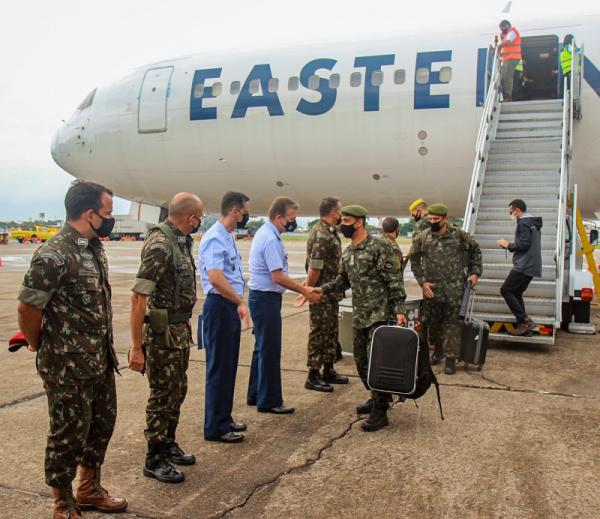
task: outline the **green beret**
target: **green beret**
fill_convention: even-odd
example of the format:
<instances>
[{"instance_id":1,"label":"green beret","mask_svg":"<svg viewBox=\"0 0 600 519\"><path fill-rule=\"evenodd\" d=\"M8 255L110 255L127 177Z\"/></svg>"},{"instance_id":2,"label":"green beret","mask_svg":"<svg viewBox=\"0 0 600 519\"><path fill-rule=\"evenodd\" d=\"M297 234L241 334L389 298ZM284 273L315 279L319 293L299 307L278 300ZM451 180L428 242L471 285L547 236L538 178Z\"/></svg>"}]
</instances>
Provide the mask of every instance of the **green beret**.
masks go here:
<instances>
[{"instance_id":1,"label":"green beret","mask_svg":"<svg viewBox=\"0 0 600 519\"><path fill-rule=\"evenodd\" d=\"M367 216L368 210L362 206L358 205L346 205L341 210L342 215L349 216L353 216L358 218Z\"/></svg>"},{"instance_id":2,"label":"green beret","mask_svg":"<svg viewBox=\"0 0 600 519\"><path fill-rule=\"evenodd\" d=\"M427 210L428 214L438 216L447 216L448 212L448 208L445 204L439 203L435 203L427 207Z\"/></svg>"}]
</instances>

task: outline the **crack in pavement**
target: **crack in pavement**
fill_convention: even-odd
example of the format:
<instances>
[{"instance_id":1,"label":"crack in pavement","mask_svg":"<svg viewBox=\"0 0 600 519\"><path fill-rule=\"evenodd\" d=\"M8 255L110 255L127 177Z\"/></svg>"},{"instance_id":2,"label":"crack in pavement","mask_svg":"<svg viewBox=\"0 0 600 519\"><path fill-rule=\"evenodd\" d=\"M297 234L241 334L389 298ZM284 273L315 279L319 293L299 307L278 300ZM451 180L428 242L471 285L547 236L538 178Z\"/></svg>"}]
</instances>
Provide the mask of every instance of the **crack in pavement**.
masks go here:
<instances>
[{"instance_id":1,"label":"crack in pavement","mask_svg":"<svg viewBox=\"0 0 600 519\"><path fill-rule=\"evenodd\" d=\"M0 484L0 489L18 493L35 497L47 499L53 499L52 493L44 492L37 492L20 489L15 487L11 487L6 485ZM128 516L140 519L158 519L155 517L149 516L139 513L141 512L132 511L128 509L125 513Z\"/></svg>"},{"instance_id":2,"label":"crack in pavement","mask_svg":"<svg viewBox=\"0 0 600 519\"><path fill-rule=\"evenodd\" d=\"M453 383L447 383L439 382L440 386L473 389L496 391L521 393L528 394L534 394L542 396L554 396L577 399L598 400L598 398L593 396L580 395L550 391L530 389L513 388L509 386L502 387L482 386L473 384Z\"/></svg>"},{"instance_id":3,"label":"crack in pavement","mask_svg":"<svg viewBox=\"0 0 600 519\"><path fill-rule=\"evenodd\" d=\"M34 400L46 394L45 392L41 392L30 395L8 402L0 404L0 409L2 409L18 405L29 401ZM0 487L1 489L1 484Z\"/></svg>"}]
</instances>

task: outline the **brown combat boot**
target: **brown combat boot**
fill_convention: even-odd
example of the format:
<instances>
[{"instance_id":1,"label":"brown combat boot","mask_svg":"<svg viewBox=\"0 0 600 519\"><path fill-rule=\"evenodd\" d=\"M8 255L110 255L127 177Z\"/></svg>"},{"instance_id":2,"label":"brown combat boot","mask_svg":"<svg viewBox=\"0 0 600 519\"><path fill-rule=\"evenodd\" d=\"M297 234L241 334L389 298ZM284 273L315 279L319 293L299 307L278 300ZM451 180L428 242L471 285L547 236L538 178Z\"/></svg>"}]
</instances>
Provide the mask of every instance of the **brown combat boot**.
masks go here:
<instances>
[{"instance_id":1,"label":"brown combat boot","mask_svg":"<svg viewBox=\"0 0 600 519\"><path fill-rule=\"evenodd\" d=\"M80 510L76 504L73 496L72 487L70 486L66 488L51 487L54 500L54 504L53 519L83 519Z\"/></svg>"},{"instance_id":2,"label":"brown combat boot","mask_svg":"<svg viewBox=\"0 0 600 519\"><path fill-rule=\"evenodd\" d=\"M76 501L79 507L84 510L95 509L105 513L115 513L124 512L127 508L128 504L125 499L111 496L101 485L100 481L101 477L101 467L91 468L79 466L79 483L76 494Z\"/></svg>"}]
</instances>

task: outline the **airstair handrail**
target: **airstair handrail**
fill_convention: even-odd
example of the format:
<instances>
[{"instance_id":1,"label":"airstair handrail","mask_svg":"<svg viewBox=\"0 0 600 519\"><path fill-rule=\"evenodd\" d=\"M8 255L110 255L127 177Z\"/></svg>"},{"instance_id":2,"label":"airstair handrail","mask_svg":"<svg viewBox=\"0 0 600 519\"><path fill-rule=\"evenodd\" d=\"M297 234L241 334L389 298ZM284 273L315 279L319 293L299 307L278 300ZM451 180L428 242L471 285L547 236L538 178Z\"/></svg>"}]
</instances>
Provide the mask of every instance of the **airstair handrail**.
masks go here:
<instances>
[{"instance_id":1,"label":"airstair handrail","mask_svg":"<svg viewBox=\"0 0 600 519\"><path fill-rule=\"evenodd\" d=\"M472 225L474 221L476 203L481 194L481 189L483 182L483 176L485 172L486 155L489 150L489 146L491 135L492 125L496 123L497 118L493 115L497 111L499 100L500 81L499 62L496 48L494 48L492 73L476 141L476 156L469 189L463 224L463 229L469 232L473 232Z\"/></svg>"}]
</instances>

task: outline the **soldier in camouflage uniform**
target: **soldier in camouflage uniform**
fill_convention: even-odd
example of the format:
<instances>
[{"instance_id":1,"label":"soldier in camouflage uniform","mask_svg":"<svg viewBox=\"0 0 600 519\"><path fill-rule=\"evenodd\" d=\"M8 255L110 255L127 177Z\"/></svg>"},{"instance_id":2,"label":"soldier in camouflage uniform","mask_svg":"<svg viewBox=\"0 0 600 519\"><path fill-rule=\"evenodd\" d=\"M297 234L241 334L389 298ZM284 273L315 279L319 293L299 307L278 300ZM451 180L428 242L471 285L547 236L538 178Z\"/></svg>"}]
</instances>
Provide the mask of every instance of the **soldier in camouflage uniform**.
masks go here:
<instances>
[{"instance_id":1,"label":"soldier in camouflage uniform","mask_svg":"<svg viewBox=\"0 0 600 519\"><path fill-rule=\"evenodd\" d=\"M338 300L316 302L309 305L310 319L310 330L308 342L308 360L307 365L309 369L308 377L305 383L305 389L327 392L333 392L332 384L348 384L348 378L337 373L333 367L336 356L336 349L338 341ZM341 255L341 241L338 234L337 227L341 220L341 204L338 198L332 197L326 197L320 203L320 220L312 227L307 244L307 275L306 285L318 287L333 280L337 277ZM323 375L319 372L323 366Z\"/></svg>"},{"instance_id":2,"label":"soldier in camouflage uniform","mask_svg":"<svg viewBox=\"0 0 600 519\"><path fill-rule=\"evenodd\" d=\"M99 237L109 236L114 224L112 216L112 193L102 186L88 182L75 181L68 191L65 200L67 223L57 234L36 250L18 296L19 325L28 341L30 350L37 351L36 365L47 395L50 421L45 460L45 480L52 489L55 502L53 519L81 518L80 508L95 508L104 512L123 512L128 506L124 499L111 497L100 483L100 469L115 426L117 407L114 373L118 366L113 345L111 297L107 260ZM75 497L72 491L72 484L79 464L79 483Z\"/></svg>"},{"instance_id":3,"label":"soldier in camouflage uniform","mask_svg":"<svg viewBox=\"0 0 600 519\"><path fill-rule=\"evenodd\" d=\"M409 207L409 211L411 216L415 223L415 227L414 234L424 231L430 227L430 222L428 213L427 209L427 205L424 199L420 198L412 203Z\"/></svg>"},{"instance_id":4,"label":"soldier in camouflage uniform","mask_svg":"<svg viewBox=\"0 0 600 519\"><path fill-rule=\"evenodd\" d=\"M361 379L367 391L368 353L373 333L377 327L386 324L392 319L405 326L407 321L404 312L405 294L401 267L390 245L379 238L370 236L365 227L367 209L358 205L352 205L342 208L342 217L341 231L344 236L352 239L352 243L343 251L339 274L336 279L322 286L322 298L326 300L337 297L348 288L352 288L353 316L353 350L356 366ZM364 431L375 431L388 425L387 412L389 405L389 395L373 390L371 399L356 408L359 414L369 413L369 417L360 425Z\"/></svg>"},{"instance_id":5,"label":"soldier in camouflage uniform","mask_svg":"<svg viewBox=\"0 0 600 519\"><path fill-rule=\"evenodd\" d=\"M398 219L391 217L386 217L381 224L381 237L390 244L403 270L406 264L400 247L397 242L399 234L399 227L400 225Z\"/></svg>"},{"instance_id":6,"label":"soldier in camouflage uniform","mask_svg":"<svg viewBox=\"0 0 600 519\"><path fill-rule=\"evenodd\" d=\"M480 247L468 233L453 225L448 225L447 206L438 203L427 207L431 223L431 228L414 235L413 239L411 261L412 270L423 291L424 301L423 323L428 333L429 341L435 348L431 364L439 364L445 353L446 359L445 374L454 374L456 370L456 361L460 356L461 327L458 315L467 280L475 286L482 272L482 260Z\"/></svg>"},{"instance_id":7,"label":"soldier in camouflage uniform","mask_svg":"<svg viewBox=\"0 0 600 519\"><path fill-rule=\"evenodd\" d=\"M132 344L129 361L131 369L142 372L146 368L150 389L150 395L146 411L146 425L145 435L148 445L148 449L143 474L163 482L176 483L183 481L185 475L170 464L189 465L195 464L195 457L182 451L175 439L181 407L187 392L187 371L191 345L193 344L190 320L196 300L196 268L191 252L192 240L190 236L200 228L203 206L199 198L189 193L179 193L169 203L169 215L166 221L151 229L142 250L140 267L132 289L131 330ZM147 357L144 364L144 345Z\"/></svg>"}]
</instances>

